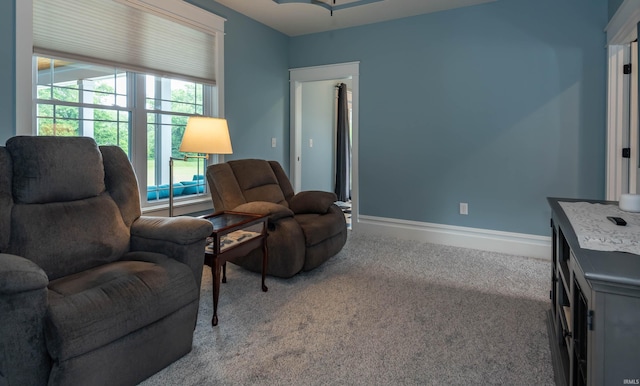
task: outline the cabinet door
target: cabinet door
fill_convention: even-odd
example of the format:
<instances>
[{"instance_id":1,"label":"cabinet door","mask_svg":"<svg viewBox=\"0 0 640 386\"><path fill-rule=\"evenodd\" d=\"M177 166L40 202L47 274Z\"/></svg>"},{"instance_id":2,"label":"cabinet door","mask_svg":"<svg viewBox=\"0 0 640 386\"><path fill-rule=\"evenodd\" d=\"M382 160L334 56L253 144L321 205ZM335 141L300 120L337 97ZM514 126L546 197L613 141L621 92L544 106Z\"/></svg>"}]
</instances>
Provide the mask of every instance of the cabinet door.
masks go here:
<instances>
[{"instance_id":1,"label":"cabinet door","mask_svg":"<svg viewBox=\"0 0 640 386\"><path fill-rule=\"evenodd\" d=\"M602 374L599 374L601 380L598 384L610 385L621 384L640 384L640 322L640 298L633 296L628 296L620 294L604 293L599 293L596 298L598 305L598 312L603 314L595 320L594 331L598 340L602 339L602 344L595 346L603 348L601 353L595 353L602 363Z\"/></svg>"},{"instance_id":2,"label":"cabinet door","mask_svg":"<svg viewBox=\"0 0 640 386\"><path fill-rule=\"evenodd\" d=\"M572 374L572 385L576 385L580 386L588 384L588 366L589 362L588 351L588 346L590 338L589 333L592 317L592 311L589 310L588 301L577 280L575 280L573 290L573 301L572 303L574 311L573 327L572 331L573 343L573 353L572 361L573 365Z\"/></svg>"}]
</instances>

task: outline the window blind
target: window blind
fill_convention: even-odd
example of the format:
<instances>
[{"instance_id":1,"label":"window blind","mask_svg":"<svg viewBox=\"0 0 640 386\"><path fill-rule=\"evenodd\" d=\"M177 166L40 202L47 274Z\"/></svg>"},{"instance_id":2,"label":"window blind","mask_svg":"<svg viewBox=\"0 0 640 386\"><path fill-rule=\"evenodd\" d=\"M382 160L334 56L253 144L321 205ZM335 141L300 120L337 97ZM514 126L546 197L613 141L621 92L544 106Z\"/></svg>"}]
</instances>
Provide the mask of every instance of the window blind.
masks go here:
<instances>
[{"instance_id":1,"label":"window blind","mask_svg":"<svg viewBox=\"0 0 640 386\"><path fill-rule=\"evenodd\" d=\"M33 13L33 36L34 53L49 56L110 65L129 70L169 77L187 79L210 84L215 83L216 77L215 45L216 39L215 33L202 31L134 7L107 0L34 0Z\"/></svg>"}]
</instances>

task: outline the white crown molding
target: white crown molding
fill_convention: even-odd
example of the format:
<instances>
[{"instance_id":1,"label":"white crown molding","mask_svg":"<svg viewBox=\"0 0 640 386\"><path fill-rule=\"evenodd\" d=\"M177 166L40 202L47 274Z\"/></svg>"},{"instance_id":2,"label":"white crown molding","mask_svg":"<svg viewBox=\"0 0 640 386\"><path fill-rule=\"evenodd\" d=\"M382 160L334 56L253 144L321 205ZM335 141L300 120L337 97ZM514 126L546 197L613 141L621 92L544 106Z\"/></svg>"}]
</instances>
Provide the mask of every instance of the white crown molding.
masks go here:
<instances>
[{"instance_id":1,"label":"white crown molding","mask_svg":"<svg viewBox=\"0 0 640 386\"><path fill-rule=\"evenodd\" d=\"M640 21L640 0L625 0L620 6L608 24L605 29L607 36L607 45L627 44L636 39L637 37L637 26Z\"/></svg>"},{"instance_id":2,"label":"white crown molding","mask_svg":"<svg viewBox=\"0 0 640 386\"><path fill-rule=\"evenodd\" d=\"M358 222L357 232L390 236L402 239L474 249L542 259L551 260L551 237L499 231L422 222L384 218L372 216L360 215Z\"/></svg>"},{"instance_id":3,"label":"white crown molding","mask_svg":"<svg viewBox=\"0 0 640 386\"><path fill-rule=\"evenodd\" d=\"M345 78L356 75L359 75L359 61L351 62L307 67L289 69L290 75L290 81L299 82L306 82L330 79L334 79Z\"/></svg>"},{"instance_id":4,"label":"white crown molding","mask_svg":"<svg viewBox=\"0 0 640 386\"><path fill-rule=\"evenodd\" d=\"M113 1L157 15L209 34L215 35L217 33L224 32L224 23L226 19L181 0L113 0Z\"/></svg>"}]
</instances>

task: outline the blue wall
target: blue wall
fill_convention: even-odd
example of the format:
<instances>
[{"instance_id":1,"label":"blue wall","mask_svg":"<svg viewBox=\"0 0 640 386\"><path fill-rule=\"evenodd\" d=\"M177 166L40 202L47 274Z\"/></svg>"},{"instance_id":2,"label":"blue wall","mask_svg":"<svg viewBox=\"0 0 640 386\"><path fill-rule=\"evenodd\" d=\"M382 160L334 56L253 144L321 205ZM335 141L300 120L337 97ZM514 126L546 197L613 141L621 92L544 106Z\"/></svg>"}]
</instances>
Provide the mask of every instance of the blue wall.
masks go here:
<instances>
[{"instance_id":1,"label":"blue wall","mask_svg":"<svg viewBox=\"0 0 640 386\"><path fill-rule=\"evenodd\" d=\"M289 66L293 68L360 60L359 182L361 214L367 215L542 235L549 235L549 212L546 200L547 195L601 199L605 190L605 77L606 59L604 27L608 17L606 0L584 2L580 0L509 0L371 25L291 38ZM459 202L469 203L469 216L458 215Z\"/></svg>"},{"instance_id":2,"label":"blue wall","mask_svg":"<svg viewBox=\"0 0 640 386\"><path fill-rule=\"evenodd\" d=\"M189 1L227 19L225 41L226 116L229 120L230 132L235 153L226 159L253 157L277 160L288 170L289 158L289 140L288 37L251 19L237 13L210 0ZM0 143L4 144L7 139L15 134L15 0L0 2L0 34L3 38L0 44L0 82L3 86L0 92L0 114L3 118L0 124ZM277 137L278 145L275 149L271 147L271 137Z\"/></svg>"},{"instance_id":3,"label":"blue wall","mask_svg":"<svg viewBox=\"0 0 640 386\"><path fill-rule=\"evenodd\" d=\"M361 214L534 234L548 235L549 212L544 198L548 196L603 198L605 158L606 57L604 28L608 21L609 3L605 0L510 0L372 25L291 38L209 0L189 1L226 18L226 107L235 153L231 158L255 157L279 160L288 171L289 157L288 68L354 61L360 61L360 198ZM0 70L4 86L0 92L0 139L2 143L15 132L14 0L0 2ZM469 202L469 216L458 215L458 202ZM273 136L279 144L274 150L270 145Z\"/></svg>"},{"instance_id":4,"label":"blue wall","mask_svg":"<svg viewBox=\"0 0 640 386\"><path fill-rule=\"evenodd\" d=\"M624 1L625 0L609 0L608 3L608 12L609 20L612 18L620 6Z\"/></svg>"},{"instance_id":5,"label":"blue wall","mask_svg":"<svg viewBox=\"0 0 640 386\"><path fill-rule=\"evenodd\" d=\"M190 0L191 3L227 19L225 26L225 114L228 121L234 154L224 159L259 158L279 161L285 169L289 171L289 92L288 51L289 37L238 13L211 0ZM277 148L271 148L271 140L275 136L277 143Z\"/></svg>"},{"instance_id":6,"label":"blue wall","mask_svg":"<svg viewBox=\"0 0 640 386\"><path fill-rule=\"evenodd\" d=\"M15 0L5 1L0 1L0 36L2 36L0 43L0 83L2 86L0 89L0 121L0 145L4 145L7 139L15 134Z\"/></svg>"}]
</instances>

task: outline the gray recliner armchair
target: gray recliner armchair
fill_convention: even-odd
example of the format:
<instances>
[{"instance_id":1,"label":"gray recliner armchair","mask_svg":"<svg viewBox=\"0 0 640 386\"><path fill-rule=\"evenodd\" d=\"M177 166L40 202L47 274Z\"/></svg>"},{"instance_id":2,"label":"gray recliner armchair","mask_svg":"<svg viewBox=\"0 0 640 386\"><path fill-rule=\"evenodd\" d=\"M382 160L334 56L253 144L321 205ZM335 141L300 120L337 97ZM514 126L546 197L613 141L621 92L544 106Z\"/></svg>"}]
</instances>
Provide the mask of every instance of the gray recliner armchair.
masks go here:
<instances>
[{"instance_id":1,"label":"gray recliner armchair","mask_svg":"<svg viewBox=\"0 0 640 386\"><path fill-rule=\"evenodd\" d=\"M165 218L141 216L138 186L127 156L120 148L113 146L97 146L93 139L84 137L13 137L0 150L0 385L132 385L140 382L190 351L198 310L204 246L213 229L208 221L194 218Z\"/></svg>"},{"instance_id":2,"label":"gray recliner armchair","mask_svg":"<svg viewBox=\"0 0 640 386\"><path fill-rule=\"evenodd\" d=\"M334 203L337 197L334 193L319 191L306 191L295 194L287 176L278 162L254 159L243 159L209 166L206 173L215 211L224 210L269 215L267 246L268 244L268 261L267 274L285 278L291 277L301 271L308 271L317 267L341 250L347 239L347 229L345 217L341 210ZM234 263L252 271L261 272L262 267L261 250L257 249L242 258L234 259Z\"/></svg>"}]
</instances>

